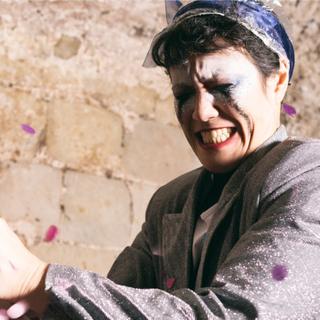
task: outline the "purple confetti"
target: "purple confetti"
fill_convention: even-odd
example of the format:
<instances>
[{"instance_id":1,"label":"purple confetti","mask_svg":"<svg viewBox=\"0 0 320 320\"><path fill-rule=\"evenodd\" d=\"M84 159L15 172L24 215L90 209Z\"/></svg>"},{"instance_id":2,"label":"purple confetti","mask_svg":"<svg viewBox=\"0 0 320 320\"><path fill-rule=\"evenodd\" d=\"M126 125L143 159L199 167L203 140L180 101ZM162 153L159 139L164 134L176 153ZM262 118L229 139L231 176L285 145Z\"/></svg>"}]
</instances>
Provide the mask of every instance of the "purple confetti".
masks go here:
<instances>
[{"instance_id":1,"label":"purple confetti","mask_svg":"<svg viewBox=\"0 0 320 320\"><path fill-rule=\"evenodd\" d=\"M273 279L277 281L281 281L285 279L286 278L288 274L288 270L287 270L286 266L282 265L275 265L272 269L272 275Z\"/></svg>"},{"instance_id":2,"label":"purple confetti","mask_svg":"<svg viewBox=\"0 0 320 320\"><path fill-rule=\"evenodd\" d=\"M36 133L35 129L30 126L31 125L25 124L21 124L21 126L22 130L23 130L27 133L33 135Z\"/></svg>"},{"instance_id":3,"label":"purple confetti","mask_svg":"<svg viewBox=\"0 0 320 320\"><path fill-rule=\"evenodd\" d=\"M282 107L283 111L290 116L292 116L292 117L296 115L297 113L296 109L292 106L288 104L284 103L283 102Z\"/></svg>"},{"instance_id":4,"label":"purple confetti","mask_svg":"<svg viewBox=\"0 0 320 320\"><path fill-rule=\"evenodd\" d=\"M49 242L53 241L56 237L58 233L58 229L57 226L53 225L51 225L47 230L44 240L44 241Z\"/></svg>"},{"instance_id":5,"label":"purple confetti","mask_svg":"<svg viewBox=\"0 0 320 320\"><path fill-rule=\"evenodd\" d=\"M168 278L166 281L166 285L168 289L171 289L173 287L176 280L175 278Z\"/></svg>"}]
</instances>

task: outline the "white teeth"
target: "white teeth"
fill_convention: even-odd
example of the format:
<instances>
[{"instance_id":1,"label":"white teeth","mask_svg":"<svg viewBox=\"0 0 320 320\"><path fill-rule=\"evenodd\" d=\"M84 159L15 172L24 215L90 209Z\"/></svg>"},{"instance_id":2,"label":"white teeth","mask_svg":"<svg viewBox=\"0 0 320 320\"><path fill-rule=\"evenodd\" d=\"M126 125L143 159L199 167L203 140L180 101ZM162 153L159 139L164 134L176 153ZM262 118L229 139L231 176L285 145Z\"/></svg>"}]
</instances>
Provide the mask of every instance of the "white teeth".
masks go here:
<instances>
[{"instance_id":1,"label":"white teeth","mask_svg":"<svg viewBox=\"0 0 320 320\"><path fill-rule=\"evenodd\" d=\"M201 132L202 139L205 144L206 144L215 143L213 144L221 143L227 140L230 136L232 132L232 129L230 128L225 128L221 129L217 129L208 131L205 131Z\"/></svg>"}]
</instances>

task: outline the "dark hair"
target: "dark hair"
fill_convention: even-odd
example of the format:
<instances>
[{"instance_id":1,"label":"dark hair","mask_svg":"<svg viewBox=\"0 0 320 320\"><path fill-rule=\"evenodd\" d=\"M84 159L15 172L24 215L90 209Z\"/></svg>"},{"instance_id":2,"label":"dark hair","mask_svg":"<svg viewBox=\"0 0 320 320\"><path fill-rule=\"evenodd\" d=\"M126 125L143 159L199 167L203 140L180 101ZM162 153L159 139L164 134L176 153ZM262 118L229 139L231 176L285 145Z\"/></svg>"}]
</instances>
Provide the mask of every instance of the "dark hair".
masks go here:
<instances>
[{"instance_id":1,"label":"dark hair","mask_svg":"<svg viewBox=\"0 0 320 320\"><path fill-rule=\"evenodd\" d=\"M279 69L279 59L278 55L266 46L263 41L242 25L234 21L223 16L209 14L191 17L183 21L174 28L160 37L153 49L152 54L154 60L157 65L168 69L172 66L180 64L186 61L190 56L200 54L214 52L231 47L233 47L246 50L252 58L254 63L260 71L262 75L266 78ZM222 38L225 41L215 41Z\"/></svg>"}]
</instances>

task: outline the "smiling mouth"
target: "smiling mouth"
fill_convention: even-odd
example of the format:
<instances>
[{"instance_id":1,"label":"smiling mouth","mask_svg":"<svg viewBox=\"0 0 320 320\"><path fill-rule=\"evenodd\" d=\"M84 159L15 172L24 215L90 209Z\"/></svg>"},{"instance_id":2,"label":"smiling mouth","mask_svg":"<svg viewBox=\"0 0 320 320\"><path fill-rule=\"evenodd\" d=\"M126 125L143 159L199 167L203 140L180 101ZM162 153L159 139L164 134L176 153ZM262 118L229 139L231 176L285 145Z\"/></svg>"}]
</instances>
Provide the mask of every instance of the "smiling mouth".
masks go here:
<instances>
[{"instance_id":1,"label":"smiling mouth","mask_svg":"<svg viewBox=\"0 0 320 320\"><path fill-rule=\"evenodd\" d=\"M235 132L235 128L231 128L230 127L226 128L222 128L209 130L202 131L197 134L198 139L204 144L206 145L211 144L219 144L224 142L230 138L233 134Z\"/></svg>"}]
</instances>

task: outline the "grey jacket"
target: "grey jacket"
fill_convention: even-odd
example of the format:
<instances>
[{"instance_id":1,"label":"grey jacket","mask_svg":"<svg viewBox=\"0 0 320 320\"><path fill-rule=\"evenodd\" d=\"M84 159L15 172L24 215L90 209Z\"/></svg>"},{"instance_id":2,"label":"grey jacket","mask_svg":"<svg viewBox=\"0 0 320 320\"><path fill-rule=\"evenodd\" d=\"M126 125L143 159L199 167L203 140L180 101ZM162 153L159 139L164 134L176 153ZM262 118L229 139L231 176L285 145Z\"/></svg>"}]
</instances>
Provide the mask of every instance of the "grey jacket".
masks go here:
<instances>
[{"instance_id":1,"label":"grey jacket","mask_svg":"<svg viewBox=\"0 0 320 320\"><path fill-rule=\"evenodd\" d=\"M218 209L205 240L198 269L193 271L192 258L192 241L201 195L205 191L209 173L202 168L183 175L158 190L149 203L144 224L135 241L120 254L110 271L107 279L96 274L58 265L51 265L46 280L46 289L51 293L51 303L43 319L248 319L320 319L320 141L313 139L306 140L287 138L285 128L281 126L275 134L243 162L233 174L224 188L218 203Z\"/></svg>"}]
</instances>

